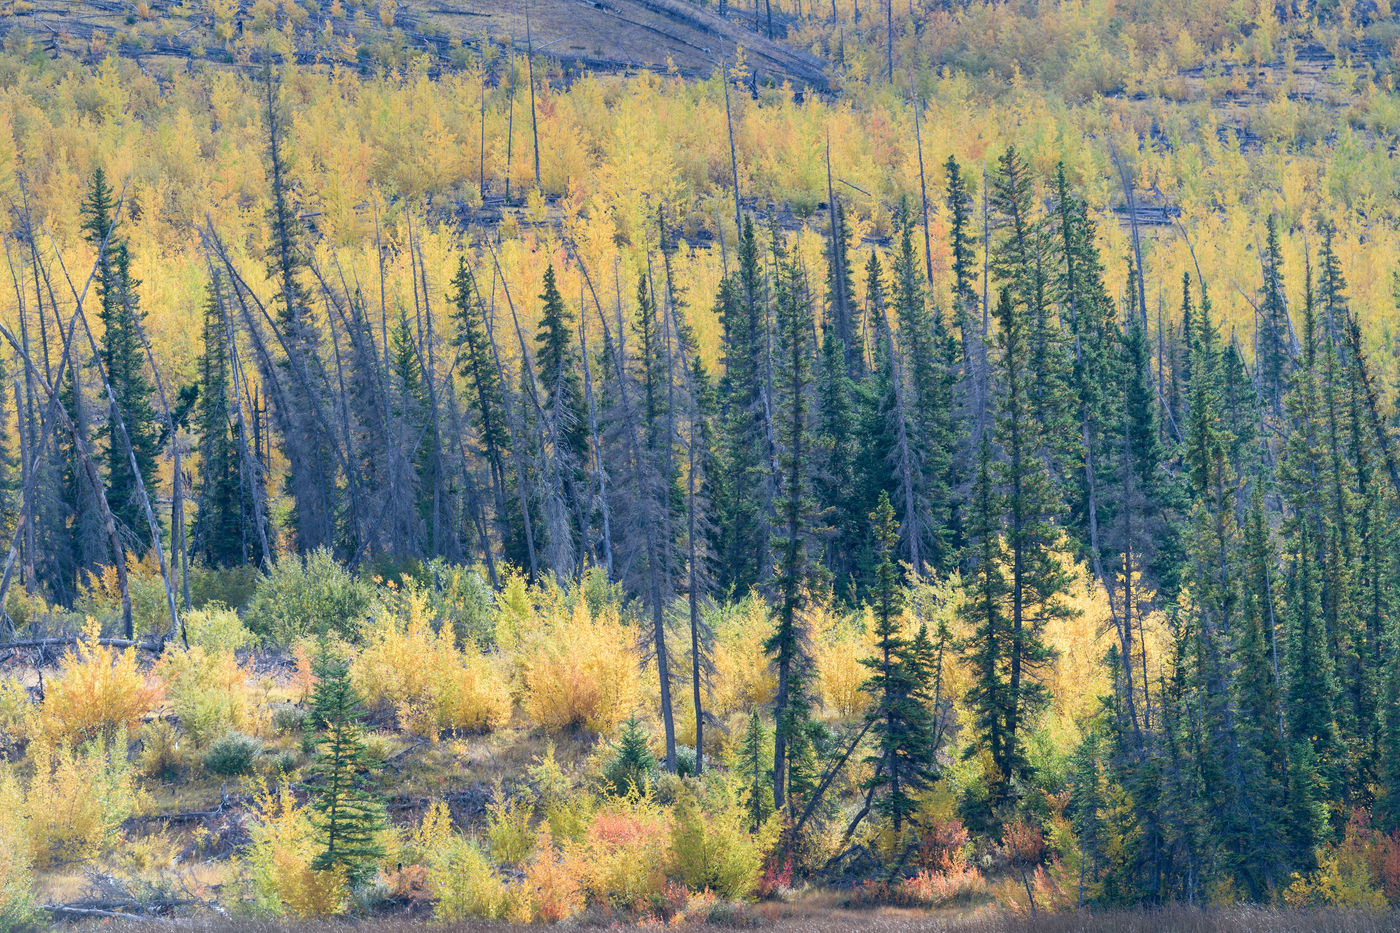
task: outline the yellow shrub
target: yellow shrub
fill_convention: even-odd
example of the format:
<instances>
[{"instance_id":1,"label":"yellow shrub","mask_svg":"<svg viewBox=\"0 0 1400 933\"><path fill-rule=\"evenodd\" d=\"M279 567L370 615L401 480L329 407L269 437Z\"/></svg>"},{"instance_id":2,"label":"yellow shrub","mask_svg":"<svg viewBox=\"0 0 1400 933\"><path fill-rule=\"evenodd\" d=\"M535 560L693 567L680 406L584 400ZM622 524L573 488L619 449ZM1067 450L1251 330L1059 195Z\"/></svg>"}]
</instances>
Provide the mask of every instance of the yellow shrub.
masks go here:
<instances>
[{"instance_id":1,"label":"yellow shrub","mask_svg":"<svg viewBox=\"0 0 1400 933\"><path fill-rule=\"evenodd\" d=\"M1293 908L1322 907L1357 910L1384 910L1388 905L1386 895L1374 869L1374 851L1375 837L1360 814L1354 814L1347 826L1342 841L1329 844L1319 852L1317 869L1308 875L1295 873L1283 895L1284 901Z\"/></svg>"},{"instance_id":2,"label":"yellow shrub","mask_svg":"<svg viewBox=\"0 0 1400 933\"><path fill-rule=\"evenodd\" d=\"M478 847L454 836L447 852L429 873L429 881L436 896L436 914L439 919L452 921L472 918L525 921L529 919L529 907L520 889L508 883L495 871L486 855Z\"/></svg>"},{"instance_id":3,"label":"yellow shrub","mask_svg":"<svg viewBox=\"0 0 1400 933\"><path fill-rule=\"evenodd\" d=\"M667 814L660 806L644 797L633 796L615 800L596 814L584 838L569 849L572 862L579 866L580 882L592 901L625 908L644 906L665 887L670 830Z\"/></svg>"},{"instance_id":4,"label":"yellow shrub","mask_svg":"<svg viewBox=\"0 0 1400 933\"><path fill-rule=\"evenodd\" d=\"M547 729L558 730L581 727L596 734L610 733L635 710L640 693L640 660L634 645L635 633L622 622L615 607L610 605L594 615L582 600L578 600L568 621L555 617L547 621L543 632L527 650L524 661L525 709L535 723Z\"/></svg>"},{"instance_id":5,"label":"yellow shrub","mask_svg":"<svg viewBox=\"0 0 1400 933\"><path fill-rule=\"evenodd\" d=\"M35 920L35 901L32 889L32 867L22 819L24 800L17 783L7 776L0 776L0 930L16 930L25 928Z\"/></svg>"},{"instance_id":6,"label":"yellow shrub","mask_svg":"<svg viewBox=\"0 0 1400 933\"><path fill-rule=\"evenodd\" d=\"M710 682L708 711L721 719L770 702L776 690L776 675L763 648L763 643L772 629L772 622L766 602L755 596L750 596L731 611L724 611L714 622L715 640L713 655L714 672Z\"/></svg>"},{"instance_id":7,"label":"yellow shrub","mask_svg":"<svg viewBox=\"0 0 1400 933\"><path fill-rule=\"evenodd\" d=\"M397 861L406 864L428 865L441 858L446 851L453 837L452 818L449 808L444 801L438 800L429 807L419 825L411 831L400 845L396 857Z\"/></svg>"},{"instance_id":8,"label":"yellow shrub","mask_svg":"<svg viewBox=\"0 0 1400 933\"><path fill-rule=\"evenodd\" d=\"M864 714L870 696L860 688L871 672L860 660L871 655L873 646L867 633L871 630L868 619L863 629L854 620L838 619L825 611L817 611L809 622L814 638L812 653L817 667L817 685L822 707L844 721Z\"/></svg>"},{"instance_id":9,"label":"yellow shrub","mask_svg":"<svg viewBox=\"0 0 1400 933\"><path fill-rule=\"evenodd\" d=\"M24 736L34 707L30 699L28 689L15 677L0 678L0 738L14 740Z\"/></svg>"},{"instance_id":10,"label":"yellow shrub","mask_svg":"<svg viewBox=\"0 0 1400 933\"><path fill-rule=\"evenodd\" d=\"M402 622L389 609L379 609L370 629L366 644L352 664L352 676L370 704L392 707L403 729L437 740L444 729L491 731L508 721L512 703L506 681L487 657L474 651L457 651L450 627L434 633L431 613L422 594L406 591L397 603L407 617Z\"/></svg>"},{"instance_id":11,"label":"yellow shrub","mask_svg":"<svg viewBox=\"0 0 1400 933\"><path fill-rule=\"evenodd\" d=\"M164 684L169 707L178 719L181 726L197 746L202 747L233 730L251 733L256 731L257 703L248 685L248 677L230 651L210 651L200 647L192 647L187 651L170 649L159 661L155 671Z\"/></svg>"},{"instance_id":12,"label":"yellow shrub","mask_svg":"<svg viewBox=\"0 0 1400 933\"><path fill-rule=\"evenodd\" d=\"M242 862L250 877L253 910L258 913L280 915L288 912L303 917L322 916L341 912L346 902L347 888L342 875L333 871L316 871L311 866L317 852L316 834L306 808L297 806L289 787L284 784L274 791L264 786L256 797L254 816L249 828L251 843Z\"/></svg>"},{"instance_id":13,"label":"yellow shrub","mask_svg":"<svg viewBox=\"0 0 1400 933\"><path fill-rule=\"evenodd\" d=\"M59 674L49 682L40 719L40 729L45 736L66 740L91 737L99 733L111 733L122 728L131 729L161 699L161 689L138 670L135 649L119 652L98 642L100 634L97 624L90 619L84 636L62 662Z\"/></svg>"},{"instance_id":14,"label":"yellow shrub","mask_svg":"<svg viewBox=\"0 0 1400 933\"><path fill-rule=\"evenodd\" d=\"M116 841L123 821L135 811L139 796L125 753L126 737L120 732L112 739L100 738L78 749L64 743L54 747L46 741L36 741L29 752L32 772L26 784L10 772L0 778L0 796L18 804L5 809L19 816L17 821L27 857L35 866L45 867L61 862L86 860L97 856Z\"/></svg>"}]
</instances>

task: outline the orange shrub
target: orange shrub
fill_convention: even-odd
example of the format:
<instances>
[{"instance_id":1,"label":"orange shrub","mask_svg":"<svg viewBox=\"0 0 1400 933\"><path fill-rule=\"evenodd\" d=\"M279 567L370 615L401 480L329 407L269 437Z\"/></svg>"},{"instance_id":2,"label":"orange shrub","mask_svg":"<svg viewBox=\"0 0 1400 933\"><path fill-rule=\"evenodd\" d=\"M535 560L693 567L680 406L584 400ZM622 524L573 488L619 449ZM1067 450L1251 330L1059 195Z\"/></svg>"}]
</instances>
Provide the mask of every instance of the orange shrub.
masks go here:
<instances>
[{"instance_id":1,"label":"orange shrub","mask_svg":"<svg viewBox=\"0 0 1400 933\"><path fill-rule=\"evenodd\" d=\"M640 696L640 659L634 645L637 634L622 622L614 606L606 606L593 615L583 600L578 600L567 620L559 613L546 620L545 631L524 651L523 676L525 687L524 707L537 725L552 730L583 728L598 735L611 732L635 710Z\"/></svg>"},{"instance_id":2,"label":"orange shrub","mask_svg":"<svg viewBox=\"0 0 1400 933\"><path fill-rule=\"evenodd\" d=\"M542 828L536 841L534 857L525 869L524 885L532 900L533 911L536 918L549 923L558 923L569 919L583 907L584 900L578 877L579 867L563 855L555 846L548 830Z\"/></svg>"},{"instance_id":3,"label":"orange shrub","mask_svg":"<svg viewBox=\"0 0 1400 933\"><path fill-rule=\"evenodd\" d=\"M900 883L897 899L900 903L929 907L941 907L960 901L964 901L985 895L988 889L985 878L977 868L961 865L945 870L922 870Z\"/></svg>"},{"instance_id":4,"label":"orange shrub","mask_svg":"<svg viewBox=\"0 0 1400 933\"><path fill-rule=\"evenodd\" d=\"M65 740L91 737L100 733L111 734L122 728L131 729L162 699L162 689L138 670L135 648L121 652L99 643L100 634L96 621L89 620L83 637L62 662L59 674L47 684L45 701L40 718L40 729L45 736Z\"/></svg>"},{"instance_id":5,"label":"orange shrub","mask_svg":"<svg viewBox=\"0 0 1400 933\"><path fill-rule=\"evenodd\" d=\"M664 890L670 838L669 820L665 810L642 796L617 800L596 814L583 840L572 849L573 860L579 867L581 884L592 902L630 909L644 906Z\"/></svg>"}]
</instances>

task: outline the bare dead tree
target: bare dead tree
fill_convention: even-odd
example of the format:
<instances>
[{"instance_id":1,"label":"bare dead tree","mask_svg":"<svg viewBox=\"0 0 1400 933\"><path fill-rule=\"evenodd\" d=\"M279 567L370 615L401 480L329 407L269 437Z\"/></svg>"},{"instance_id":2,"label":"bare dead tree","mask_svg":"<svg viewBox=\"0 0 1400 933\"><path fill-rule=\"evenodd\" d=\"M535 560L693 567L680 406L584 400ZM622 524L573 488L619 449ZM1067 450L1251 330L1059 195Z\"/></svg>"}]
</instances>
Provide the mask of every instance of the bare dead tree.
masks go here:
<instances>
[{"instance_id":1,"label":"bare dead tree","mask_svg":"<svg viewBox=\"0 0 1400 933\"><path fill-rule=\"evenodd\" d=\"M667 735L667 769L675 771L674 723L672 716L668 661L665 651L665 618L660 574L654 562L661 545L657 540L656 522L644 519L641 523L646 545L647 580L652 614L652 642L657 654L658 673L662 704L663 726ZM595 303L606 343L614 352L614 371L616 375L630 457L634 465L633 476L639 499L645 509L660 497L653 498L644 464L647 460L626 378L626 366L618 345L612 341L604 313L586 266L576 247L571 242L570 247Z\"/></svg>"},{"instance_id":2,"label":"bare dead tree","mask_svg":"<svg viewBox=\"0 0 1400 933\"><path fill-rule=\"evenodd\" d=\"M5 324L0 324L0 333L19 356L33 380L50 400L50 412L55 415L70 438L92 492L111 553L121 601L123 630L129 639L134 636L134 629L125 554L96 464L85 438L60 400L57 386L61 381L64 369L72 366L72 342L86 296L100 263L100 258L111 232L99 247L99 257L92 267L80 292L75 290L75 308L62 332L62 349L57 382L48 378L26 347ZM3 609L11 574L8 569L0 583L0 614ZM118 211L126 195L124 190L117 202ZM32 225L26 219L26 228L32 231Z\"/></svg>"}]
</instances>

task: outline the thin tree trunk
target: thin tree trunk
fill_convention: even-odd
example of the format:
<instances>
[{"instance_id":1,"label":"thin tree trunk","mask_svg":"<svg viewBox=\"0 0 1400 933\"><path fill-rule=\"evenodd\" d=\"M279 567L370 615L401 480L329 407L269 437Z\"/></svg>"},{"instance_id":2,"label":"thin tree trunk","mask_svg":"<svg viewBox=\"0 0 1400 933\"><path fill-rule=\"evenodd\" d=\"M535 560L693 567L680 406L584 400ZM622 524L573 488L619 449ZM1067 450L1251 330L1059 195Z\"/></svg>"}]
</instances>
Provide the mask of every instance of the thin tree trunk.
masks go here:
<instances>
[{"instance_id":1,"label":"thin tree trunk","mask_svg":"<svg viewBox=\"0 0 1400 933\"><path fill-rule=\"evenodd\" d=\"M918 158L920 189L922 205L922 224L925 242L926 275L929 288L933 288L933 278L929 207L920 127L923 108L922 100L918 100L915 107L914 122Z\"/></svg>"},{"instance_id":2,"label":"thin tree trunk","mask_svg":"<svg viewBox=\"0 0 1400 933\"><path fill-rule=\"evenodd\" d=\"M531 124L534 152L534 168L536 188L541 190L540 150L537 123L535 92L535 85L533 73L533 48L529 5L527 3L525 16L527 37L527 67L529 84L531 111Z\"/></svg>"}]
</instances>

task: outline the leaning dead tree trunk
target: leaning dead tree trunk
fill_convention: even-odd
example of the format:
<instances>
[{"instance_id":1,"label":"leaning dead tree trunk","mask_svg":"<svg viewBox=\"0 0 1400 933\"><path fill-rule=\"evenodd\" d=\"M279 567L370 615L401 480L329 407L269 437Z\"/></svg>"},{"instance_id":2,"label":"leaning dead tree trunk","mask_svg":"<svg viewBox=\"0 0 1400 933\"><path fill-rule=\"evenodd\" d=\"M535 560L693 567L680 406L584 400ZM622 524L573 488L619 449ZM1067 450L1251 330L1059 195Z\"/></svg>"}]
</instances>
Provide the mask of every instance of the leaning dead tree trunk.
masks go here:
<instances>
[{"instance_id":1,"label":"leaning dead tree trunk","mask_svg":"<svg viewBox=\"0 0 1400 933\"><path fill-rule=\"evenodd\" d=\"M667 770L675 771L674 724L669 719L671 714L669 672L665 650L665 619L660 577L655 564L660 549L654 521L642 520L647 552L648 584L651 605L654 641L658 648L657 658L664 722L668 735ZM636 415L627 386L625 364L617 345L611 338L605 315L584 262L575 245L570 242L569 246L577 261L585 282L593 298L604 333L605 342L612 350L624 417L624 424L640 500L644 505L652 501L645 478L646 453L640 438Z\"/></svg>"},{"instance_id":2,"label":"leaning dead tree trunk","mask_svg":"<svg viewBox=\"0 0 1400 933\"><path fill-rule=\"evenodd\" d=\"M499 265L493 267L493 285L492 304L490 308L483 302L473 275L473 287L484 311L483 321L494 364L501 387L503 404L506 410L505 422L512 450L518 452L511 458L516 478L518 502L521 512L531 582L537 582L539 578L538 560L529 505L529 494L522 464L524 448L521 443L523 427L517 423L515 410L494 330L494 279L500 275Z\"/></svg>"},{"instance_id":3,"label":"leaning dead tree trunk","mask_svg":"<svg viewBox=\"0 0 1400 933\"><path fill-rule=\"evenodd\" d=\"M7 327L0 327L0 332L21 357L28 372L50 398L51 407L72 439L95 499L104 532L111 550L121 598L123 629L129 639L135 636L124 551L106 495L105 487L85 439L58 397L58 382L47 378L47 359L42 373L27 349L27 342L21 343ZM91 344L92 340L83 311L85 298L100 266L111 236L111 230L99 246L98 255L80 291L76 288L59 256L59 262L74 298L75 308L63 335L63 363L72 366L72 341L78 321L82 320ZM57 316L57 307L48 273L38 258L33 225L26 198L20 215L29 234L31 253L36 263L36 276L42 274L50 293L50 302ZM175 619L170 579L164 569L162 556L162 571L171 605L172 623ZM120 213L125 196L124 188L114 211ZM141 491L149 516L150 502L142 485ZM0 607L6 593L0 589ZM107 394L112 398L109 385Z\"/></svg>"},{"instance_id":4,"label":"leaning dead tree trunk","mask_svg":"<svg viewBox=\"0 0 1400 933\"><path fill-rule=\"evenodd\" d=\"M521 325L497 253L490 247L496 273L499 278L520 349L522 380L538 425L542 462L547 465L547 479L541 491L545 506L547 544L551 568L557 576L572 576L568 572L574 565L572 538L567 516L567 504L564 500L564 480L569 464L560 462L564 457L559 436L558 419L546 412L536 391L537 381ZM558 412L562 406L556 404L553 409Z\"/></svg>"},{"instance_id":5,"label":"leaning dead tree trunk","mask_svg":"<svg viewBox=\"0 0 1400 933\"><path fill-rule=\"evenodd\" d=\"M172 637L179 632L179 621L173 581L164 554L160 528L149 493L145 485L128 431L125 417L120 408L85 313L78 293L59 255L58 262L75 300L77 318L82 324L89 348L123 444L148 524L152 543L166 592L170 626L168 637ZM134 638L134 626L129 616L124 614L128 638ZM124 296L125 312L135 318L129 303L129 297ZM105 240L99 251L98 262L100 263L107 244Z\"/></svg>"},{"instance_id":6,"label":"leaning dead tree trunk","mask_svg":"<svg viewBox=\"0 0 1400 933\"><path fill-rule=\"evenodd\" d=\"M112 553L122 607L123 630L129 640L135 635L124 550L106 497L105 488L88 445L61 402L56 385L48 380L23 345L6 325L0 323L0 333L15 351L36 383L50 400L51 410L62 423L63 429L70 437L96 501L103 529ZM70 356L69 350L81 307L81 297L78 310L71 317L64 336L64 358L57 373L61 378L63 369ZM0 606L3 606L9 582L8 572L0 588ZM84 297L88 288L85 284L83 291Z\"/></svg>"},{"instance_id":7,"label":"leaning dead tree trunk","mask_svg":"<svg viewBox=\"0 0 1400 933\"><path fill-rule=\"evenodd\" d=\"M614 563L611 532L611 510L609 505L607 487L607 473L604 461L603 448L599 432L585 324L582 311L583 303L581 299L578 332L583 372L584 391L595 462L595 472L598 489L602 527L605 570L610 581L614 579Z\"/></svg>"}]
</instances>

